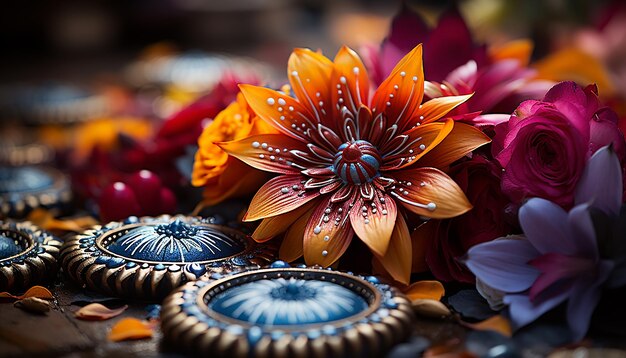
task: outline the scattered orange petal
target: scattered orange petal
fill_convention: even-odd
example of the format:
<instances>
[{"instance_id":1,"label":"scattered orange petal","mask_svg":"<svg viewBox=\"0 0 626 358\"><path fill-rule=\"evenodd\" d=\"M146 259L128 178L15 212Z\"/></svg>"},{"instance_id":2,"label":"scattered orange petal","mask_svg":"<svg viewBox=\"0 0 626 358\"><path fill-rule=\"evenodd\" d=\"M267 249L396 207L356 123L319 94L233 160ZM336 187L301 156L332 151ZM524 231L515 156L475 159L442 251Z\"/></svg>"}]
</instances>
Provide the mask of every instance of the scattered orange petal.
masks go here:
<instances>
[{"instance_id":1,"label":"scattered orange petal","mask_svg":"<svg viewBox=\"0 0 626 358\"><path fill-rule=\"evenodd\" d=\"M421 316L433 318L440 318L440 319L448 317L452 315L452 312L441 302L437 300L425 299L415 299L417 300L412 300L411 304L414 312Z\"/></svg>"},{"instance_id":2,"label":"scattered orange petal","mask_svg":"<svg viewBox=\"0 0 626 358\"><path fill-rule=\"evenodd\" d=\"M24 293L23 295L19 296L13 295L8 292L0 292L0 299L20 300L31 297L34 297L42 299L46 299L50 300L54 298L53 294L46 288L41 286L33 286Z\"/></svg>"},{"instance_id":3,"label":"scattered orange petal","mask_svg":"<svg viewBox=\"0 0 626 358\"><path fill-rule=\"evenodd\" d=\"M129 307L127 305L114 309L110 309L103 305L98 303L92 303L83 307L75 312L75 316L80 319L87 320L106 320L118 316L123 312Z\"/></svg>"},{"instance_id":4,"label":"scattered orange petal","mask_svg":"<svg viewBox=\"0 0 626 358\"><path fill-rule=\"evenodd\" d=\"M136 318L125 318L116 323L111 329L108 335L108 339L113 342L151 338L153 334L153 331L149 324Z\"/></svg>"},{"instance_id":5,"label":"scattered orange petal","mask_svg":"<svg viewBox=\"0 0 626 358\"><path fill-rule=\"evenodd\" d=\"M28 215L27 219L44 230L73 231L77 232L94 225L98 223L93 217L86 216L70 219L61 220L55 219L53 215L50 211L40 208L34 210Z\"/></svg>"},{"instance_id":6,"label":"scattered orange petal","mask_svg":"<svg viewBox=\"0 0 626 358\"><path fill-rule=\"evenodd\" d=\"M404 290L405 295L411 300L422 299L441 300L445 293L445 290L443 286L439 281L433 280L425 280L423 281L419 281L412 284Z\"/></svg>"},{"instance_id":7,"label":"scattered orange petal","mask_svg":"<svg viewBox=\"0 0 626 358\"><path fill-rule=\"evenodd\" d=\"M469 328L476 330L489 330L497 332L507 337L512 337L512 330L510 322L506 318L501 315L496 315L478 323L473 323L462 322L463 325Z\"/></svg>"}]
</instances>

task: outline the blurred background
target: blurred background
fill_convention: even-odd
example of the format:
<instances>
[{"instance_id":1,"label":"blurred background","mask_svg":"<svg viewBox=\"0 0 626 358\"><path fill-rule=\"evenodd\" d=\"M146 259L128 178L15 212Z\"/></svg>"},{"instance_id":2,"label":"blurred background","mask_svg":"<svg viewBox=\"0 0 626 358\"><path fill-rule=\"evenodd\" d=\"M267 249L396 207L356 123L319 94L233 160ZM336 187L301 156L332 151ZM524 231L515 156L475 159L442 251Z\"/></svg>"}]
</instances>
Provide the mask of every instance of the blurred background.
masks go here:
<instances>
[{"instance_id":1,"label":"blurred background","mask_svg":"<svg viewBox=\"0 0 626 358\"><path fill-rule=\"evenodd\" d=\"M43 0L6 2L0 15L0 170L0 196L12 192L5 178L16 178L5 169L27 165L49 165L70 173L73 195L86 203L87 211L98 211L89 201L98 200L104 187L142 169L156 173L165 186L176 192L179 206L186 201L180 192L188 189L195 145L202 129L218 112L235 99L238 81L280 87L286 80L286 64L293 47L317 48L330 57L344 44L357 50L378 48L388 34L393 17L405 6L419 13L430 27L435 27L441 14L456 7L469 28L476 46L496 47L510 40L525 38L532 40L532 62L544 79L555 80L580 76L581 82L597 82L604 97L622 107L626 95L626 7L619 0L467 0L463 1L413 0L406 1L336 0L152 0L62 1ZM189 210L199 200L196 192L184 207Z\"/></svg>"}]
</instances>

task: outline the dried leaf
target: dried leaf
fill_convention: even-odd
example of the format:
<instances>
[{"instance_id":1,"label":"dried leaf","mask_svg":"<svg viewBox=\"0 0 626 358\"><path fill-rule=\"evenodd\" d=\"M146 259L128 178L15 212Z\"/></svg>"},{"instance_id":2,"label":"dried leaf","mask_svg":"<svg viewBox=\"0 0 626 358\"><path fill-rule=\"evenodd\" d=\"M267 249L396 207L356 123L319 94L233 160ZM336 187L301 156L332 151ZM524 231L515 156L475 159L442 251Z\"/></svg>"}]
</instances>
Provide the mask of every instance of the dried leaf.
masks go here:
<instances>
[{"instance_id":1,"label":"dried leaf","mask_svg":"<svg viewBox=\"0 0 626 358\"><path fill-rule=\"evenodd\" d=\"M50 305L48 301L39 298L33 297L30 297L14 302L14 307L16 307L30 312L37 313L45 313L50 311Z\"/></svg>"},{"instance_id":2,"label":"dried leaf","mask_svg":"<svg viewBox=\"0 0 626 358\"><path fill-rule=\"evenodd\" d=\"M483 321L476 323L472 323L462 322L463 325L469 328L476 330L488 330L497 332L507 337L512 337L512 330L510 322L506 318L501 315L496 315Z\"/></svg>"},{"instance_id":3,"label":"dried leaf","mask_svg":"<svg viewBox=\"0 0 626 358\"><path fill-rule=\"evenodd\" d=\"M443 286L439 281L431 280L424 280L413 283L409 286L404 290L403 290L405 294L410 300L425 299L435 300L439 301L445 295L445 290Z\"/></svg>"},{"instance_id":4,"label":"dried leaf","mask_svg":"<svg viewBox=\"0 0 626 358\"><path fill-rule=\"evenodd\" d=\"M5 299L20 300L31 297L35 297L40 299L44 299L51 300L55 297L53 295L47 288L40 286L34 286L29 289L22 295L18 296L13 295L8 292L0 292L0 299Z\"/></svg>"},{"instance_id":5,"label":"dried leaf","mask_svg":"<svg viewBox=\"0 0 626 358\"><path fill-rule=\"evenodd\" d=\"M115 324L111 329L108 336L108 340L115 342L127 340L133 340L151 338L153 334L152 329L148 323L134 318L124 318Z\"/></svg>"},{"instance_id":6,"label":"dried leaf","mask_svg":"<svg viewBox=\"0 0 626 358\"><path fill-rule=\"evenodd\" d=\"M437 300L427 299L417 299L412 301L412 305L414 312L418 314L426 317L437 318L443 318L451 316L451 312L444 304Z\"/></svg>"},{"instance_id":7,"label":"dried leaf","mask_svg":"<svg viewBox=\"0 0 626 358\"><path fill-rule=\"evenodd\" d=\"M93 303L83 307L75 312L75 316L79 319L86 320L106 320L117 316L124 312L128 307L127 305L114 309L110 309L103 305L98 303Z\"/></svg>"}]
</instances>

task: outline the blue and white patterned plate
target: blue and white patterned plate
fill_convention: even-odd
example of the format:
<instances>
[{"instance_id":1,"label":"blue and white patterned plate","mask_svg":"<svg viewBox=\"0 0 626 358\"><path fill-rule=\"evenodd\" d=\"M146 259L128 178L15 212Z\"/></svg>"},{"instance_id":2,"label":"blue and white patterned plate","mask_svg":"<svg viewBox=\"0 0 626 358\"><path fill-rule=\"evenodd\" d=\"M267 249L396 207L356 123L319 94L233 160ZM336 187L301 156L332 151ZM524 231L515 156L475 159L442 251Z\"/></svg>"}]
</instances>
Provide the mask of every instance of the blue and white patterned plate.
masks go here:
<instances>
[{"instance_id":1,"label":"blue and white patterned plate","mask_svg":"<svg viewBox=\"0 0 626 358\"><path fill-rule=\"evenodd\" d=\"M392 346L408 336L412 328L413 314L409 301L390 286L380 282L375 276L364 277L322 268L292 267L278 260L269 268L230 275L218 280L202 280L186 284L167 297L162 306L162 330L167 341L179 347L187 347L192 353L225 357L246 357L261 356L284 357L309 356L329 357L333 356L381 356Z\"/></svg>"},{"instance_id":2,"label":"blue and white patterned plate","mask_svg":"<svg viewBox=\"0 0 626 358\"><path fill-rule=\"evenodd\" d=\"M25 288L44 281L55 276L57 272L57 258L62 242L52 235L29 222L0 221L0 291Z\"/></svg>"},{"instance_id":3,"label":"blue and white patterned plate","mask_svg":"<svg viewBox=\"0 0 626 358\"><path fill-rule=\"evenodd\" d=\"M82 285L114 295L135 298L160 298L176 287L188 281L195 280L205 275L220 274L260 267L273 259L275 252L273 247L257 245L247 236L236 229L213 224L211 220L194 217L164 215L159 217L131 217L122 222L113 222L103 226L97 226L75 237L64 245L61 253L64 269L73 280Z\"/></svg>"}]
</instances>

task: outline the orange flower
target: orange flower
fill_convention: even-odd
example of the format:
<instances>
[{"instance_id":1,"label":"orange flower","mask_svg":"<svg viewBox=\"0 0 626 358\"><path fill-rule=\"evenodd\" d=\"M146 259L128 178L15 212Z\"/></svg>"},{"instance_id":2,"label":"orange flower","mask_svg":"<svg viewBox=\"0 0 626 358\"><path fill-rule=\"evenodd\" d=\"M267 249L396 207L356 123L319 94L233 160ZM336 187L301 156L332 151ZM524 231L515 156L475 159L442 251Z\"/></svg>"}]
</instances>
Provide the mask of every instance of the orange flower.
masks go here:
<instances>
[{"instance_id":1,"label":"orange flower","mask_svg":"<svg viewBox=\"0 0 626 358\"><path fill-rule=\"evenodd\" d=\"M255 117L241 93L239 93L235 101L217 115L213 121L205 127L198 140L199 148L195 156L192 178L192 185L205 187L203 198L197 209L215 204L227 198L250 194L260 187L267 178L267 174L252 169L235 158L231 157L214 143L241 139L251 135L267 133L275 133L274 129Z\"/></svg>"},{"instance_id":2,"label":"orange flower","mask_svg":"<svg viewBox=\"0 0 626 358\"><path fill-rule=\"evenodd\" d=\"M355 234L366 244L390 275L397 281L408 283L410 274L412 245L409 230L403 215L397 215L400 208L426 217L447 218L463 214L472 207L456 183L440 170L490 140L478 130L452 120L438 121L454 108L468 99L470 95L441 97L422 103L424 82L421 44L402 59L369 100L369 83L366 71L357 53L344 46L332 62L321 54L305 49L296 49L289 59L288 74L295 98L267 88L245 85L240 87L250 106L259 117L276 129L280 133L253 135L237 141L219 144L225 151L256 168L282 175L269 180L256 194L245 217L246 221L264 219L253 235L257 241L264 241L286 230L280 253L282 258L290 260L303 254L307 264L331 265L343 255Z\"/></svg>"}]
</instances>

